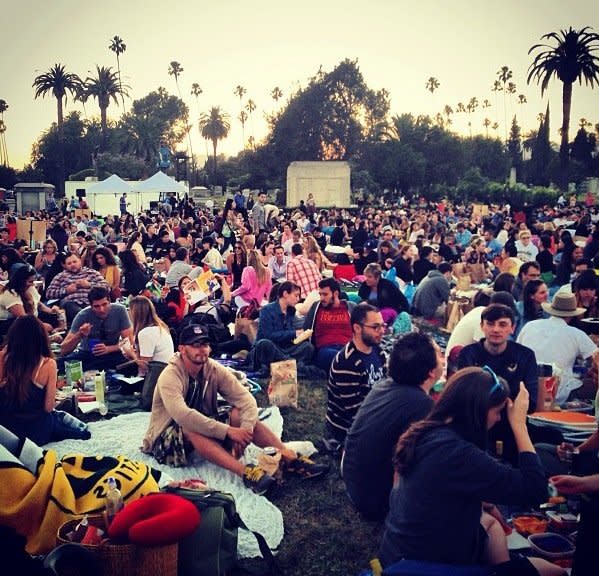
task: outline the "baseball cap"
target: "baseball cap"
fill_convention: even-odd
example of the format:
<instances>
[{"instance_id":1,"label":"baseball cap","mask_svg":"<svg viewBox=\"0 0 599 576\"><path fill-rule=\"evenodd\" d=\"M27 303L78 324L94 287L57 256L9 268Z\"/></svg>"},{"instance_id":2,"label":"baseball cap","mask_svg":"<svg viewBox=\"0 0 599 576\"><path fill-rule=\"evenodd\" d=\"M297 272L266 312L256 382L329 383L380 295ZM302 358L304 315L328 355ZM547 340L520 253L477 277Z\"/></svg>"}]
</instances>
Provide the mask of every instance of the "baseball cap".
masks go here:
<instances>
[{"instance_id":1,"label":"baseball cap","mask_svg":"<svg viewBox=\"0 0 599 576\"><path fill-rule=\"evenodd\" d=\"M198 324L190 325L184 327L181 332L179 336L179 344L184 345L190 345L204 341L209 341L209 333L208 329L204 325Z\"/></svg>"}]
</instances>

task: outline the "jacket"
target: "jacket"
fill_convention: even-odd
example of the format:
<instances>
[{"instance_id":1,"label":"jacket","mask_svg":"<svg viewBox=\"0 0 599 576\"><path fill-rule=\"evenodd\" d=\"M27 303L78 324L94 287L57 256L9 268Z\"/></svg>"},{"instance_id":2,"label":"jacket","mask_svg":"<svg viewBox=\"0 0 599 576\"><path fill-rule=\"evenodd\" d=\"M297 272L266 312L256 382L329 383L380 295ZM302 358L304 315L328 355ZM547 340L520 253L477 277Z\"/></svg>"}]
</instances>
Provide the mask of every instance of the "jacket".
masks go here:
<instances>
[{"instance_id":1,"label":"jacket","mask_svg":"<svg viewBox=\"0 0 599 576\"><path fill-rule=\"evenodd\" d=\"M441 304L448 301L450 293L450 284L440 271L436 270L432 270L427 275L418 285L414 294L413 305L413 311L415 315L421 315L425 318L433 318L437 309Z\"/></svg>"},{"instance_id":2,"label":"jacket","mask_svg":"<svg viewBox=\"0 0 599 576\"><path fill-rule=\"evenodd\" d=\"M257 335L255 340L268 339L279 346L286 347L291 345L296 336L296 329L294 324L295 316L295 308L288 307L285 315L283 313L278 300L276 300L263 307L260 311Z\"/></svg>"},{"instance_id":3,"label":"jacket","mask_svg":"<svg viewBox=\"0 0 599 576\"><path fill-rule=\"evenodd\" d=\"M306 315L304 321L303 329L305 330L310 329L314 331L316 317L318 310L321 305L320 299L313 304ZM356 305L355 303L347 300L343 300L347 307L349 317L351 317L352 312ZM314 345L314 332L313 332L311 340Z\"/></svg>"},{"instance_id":4,"label":"jacket","mask_svg":"<svg viewBox=\"0 0 599 576\"><path fill-rule=\"evenodd\" d=\"M388 280L380 278L377 287L377 299L374 304L380 309L391 308L395 310L399 313L403 311L409 312L409 305L407 300L396 284ZM370 289L364 281L360 287L358 293L359 297L365 301L369 301Z\"/></svg>"},{"instance_id":5,"label":"jacket","mask_svg":"<svg viewBox=\"0 0 599 576\"><path fill-rule=\"evenodd\" d=\"M153 398L152 409L149 425L142 443L142 451L150 453L157 438L173 420L185 430L205 436L222 440L226 437L229 426L217 420L217 394L221 395L230 405L239 409L242 428L252 430L258 418L257 404L250 392L240 384L236 377L227 369L209 358L203 370L203 387L200 397L194 406L187 406L186 399L189 388L189 377L180 354L176 353L159 376Z\"/></svg>"}]
</instances>

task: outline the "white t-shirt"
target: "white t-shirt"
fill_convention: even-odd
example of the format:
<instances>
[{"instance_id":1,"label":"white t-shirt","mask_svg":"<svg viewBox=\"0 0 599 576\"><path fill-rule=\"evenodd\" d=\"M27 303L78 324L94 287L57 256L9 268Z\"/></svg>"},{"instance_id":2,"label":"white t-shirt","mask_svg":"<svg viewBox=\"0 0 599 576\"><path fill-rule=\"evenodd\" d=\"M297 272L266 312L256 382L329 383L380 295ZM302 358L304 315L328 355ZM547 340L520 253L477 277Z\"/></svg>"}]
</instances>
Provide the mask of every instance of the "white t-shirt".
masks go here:
<instances>
[{"instance_id":1,"label":"white t-shirt","mask_svg":"<svg viewBox=\"0 0 599 576\"><path fill-rule=\"evenodd\" d=\"M14 317L10 310L14 305L24 305L21 296L10 290L4 290L0 295L0 320L6 320ZM33 315L37 317L38 313L38 305L40 301L40 295L36 288L32 286L28 290L33 302Z\"/></svg>"},{"instance_id":2,"label":"white t-shirt","mask_svg":"<svg viewBox=\"0 0 599 576\"><path fill-rule=\"evenodd\" d=\"M170 360L174 353L174 347L172 339L169 332L157 326L149 326L141 330L138 334L139 355L142 357L148 357L154 361L166 363Z\"/></svg>"},{"instance_id":3,"label":"white t-shirt","mask_svg":"<svg viewBox=\"0 0 599 576\"><path fill-rule=\"evenodd\" d=\"M485 307L479 306L469 311L462 317L454 328L448 341L445 354L447 358L452 350L455 346L466 346L476 342L485 337L481 327L481 315Z\"/></svg>"},{"instance_id":4,"label":"white t-shirt","mask_svg":"<svg viewBox=\"0 0 599 576\"><path fill-rule=\"evenodd\" d=\"M519 239L515 244L517 252L517 257L523 262L534 261L538 253L538 249L531 241L525 246Z\"/></svg>"}]
</instances>

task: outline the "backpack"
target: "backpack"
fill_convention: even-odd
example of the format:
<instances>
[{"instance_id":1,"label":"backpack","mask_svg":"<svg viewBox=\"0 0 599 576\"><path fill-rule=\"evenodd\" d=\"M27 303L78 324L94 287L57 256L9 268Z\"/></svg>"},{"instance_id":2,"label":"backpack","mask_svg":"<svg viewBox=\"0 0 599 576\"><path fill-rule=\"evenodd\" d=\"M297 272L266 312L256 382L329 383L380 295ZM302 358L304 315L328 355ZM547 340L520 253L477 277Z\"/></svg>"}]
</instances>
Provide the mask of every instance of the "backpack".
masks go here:
<instances>
[{"instance_id":1,"label":"backpack","mask_svg":"<svg viewBox=\"0 0 599 576\"><path fill-rule=\"evenodd\" d=\"M228 493L209 489L205 490L171 486L167 486L161 491L178 495L193 503L201 513L201 521L199 527L190 535L179 541L178 556L178 576L221 576L230 571L237 563L237 544L239 528L250 531L256 538L262 555L269 569L269 574L281 574L274 557L265 539L260 533L249 530L237 512L234 497Z\"/></svg>"},{"instance_id":2,"label":"backpack","mask_svg":"<svg viewBox=\"0 0 599 576\"><path fill-rule=\"evenodd\" d=\"M199 312L186 315L181 322L178 330L180 334L184 327L191 325L203 324L208 330L210 341L210 345L214 353L218 354L220 345L233 339L233 337L228 328L211 314L207 312Z\"/></svg>"}]
</instances>

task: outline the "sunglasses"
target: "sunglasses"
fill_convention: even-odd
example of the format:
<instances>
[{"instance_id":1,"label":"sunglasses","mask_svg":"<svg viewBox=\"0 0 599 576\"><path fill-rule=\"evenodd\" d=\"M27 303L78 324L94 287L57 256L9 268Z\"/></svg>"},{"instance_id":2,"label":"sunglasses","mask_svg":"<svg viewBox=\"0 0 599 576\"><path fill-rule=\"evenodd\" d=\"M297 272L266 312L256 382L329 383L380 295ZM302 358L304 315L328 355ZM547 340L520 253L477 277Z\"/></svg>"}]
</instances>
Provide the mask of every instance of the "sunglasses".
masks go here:
<instances>
[{"instance_id":1,"label":"sunglasses","mask_svg":"<svg viewBox=\"0 0 599 576\"><path fill-rule=\"evenodd\" d=\"M493 395L497 390L503 390L504 388L497 375L489 366L485 365L481 369L491 375L494 383L489 392L489 396Z\"/></svg>"}]
</instances>

